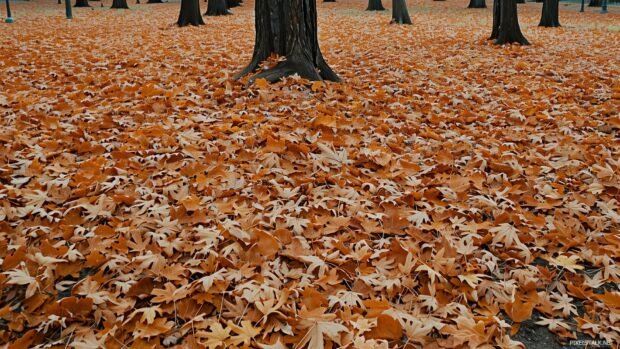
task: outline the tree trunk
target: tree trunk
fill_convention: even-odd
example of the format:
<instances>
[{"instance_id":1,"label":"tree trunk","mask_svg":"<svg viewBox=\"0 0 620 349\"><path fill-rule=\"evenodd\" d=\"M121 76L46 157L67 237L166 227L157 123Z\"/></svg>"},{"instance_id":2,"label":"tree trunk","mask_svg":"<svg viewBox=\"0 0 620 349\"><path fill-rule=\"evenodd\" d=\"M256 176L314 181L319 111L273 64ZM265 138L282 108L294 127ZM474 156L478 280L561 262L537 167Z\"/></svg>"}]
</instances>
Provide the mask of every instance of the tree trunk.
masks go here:
<instances>
[{"instance_id":1,"label":"tree trunk","mask_svg":"<svg viewBox=\"0 0 620 349\"><path fill-rule=\"evenodd\" d=\"M412 24L408 11L407 7L406 0L392 0L392 22L400 24Z\"/></svg>"},{"instance_id":2,"label":"tree trunk","mask_svg":"<svg viewBox=\"0 0 620 349\"><path fill-rule=\"evenodd\" d=\"M90 7L88 0L76 0L74 7ZM66 0L68 1L70 0Z\"/></svg>"},{"instance_id":3,"label":"tree trunk","mask_svg":"<svg viewBox=\"0 0 620 349\"><path fill-rule=\"evenodd\" d=\"M228 8L232 8L240 6L240 1L238 0L227 0L227 6Z\"/></svg>"},{"instance_id":4,"label":"tree trunk","mask_svg":"<svg viewBox=\"0 0 620 349\"><path fill-rule=\"evenodd\" d=\"M238 79L258 69L260 63L273 55L284 56L286 60L267 70L254 76L252 80L263 78L269 81L274 82L284 77L297 74L304 78L311 80L320 80L341 81L338 77L326 63L319 48L317 29L317 21L316 0L255 0L255 21L256 39L252 62L234 78Z\"/></svg>"},{"instance_id":5,"label":"tree trunk","mask_svg":"<svg viewBox=\"0 0 620 349\"><path fill-rule=\"evenodd\" d=\"M5 19L5 23L13 23L13 20L10 5L10 1L8 0L5 1L6 7L7 15Z\"/></svg>"},{"instance_id":6,"label":"tree trunk","mask_svg":"<svg viewBox=\"0 0 620 349\"><path fill-rule=\"evenodd\" d=\"M589 7L601 7L602 5L600 0L590 0L588 6Z\"/></svg>"},{"instance_id":7,"label":"tree trunk","mask_svg":"<svg viewBox=\"0 0 620 349\"><path fill-rule=\"evenodd\" d=\"M72 12L71 1L69 0L65 0L65 6L66 18L69 19L73 19Z\"/></svg>"},{"instance_id":8,"label":"tree trunk","mask_svg":"<svg viewBox=\"0 0 620 349\"><path fill-rule=\"evenodd\" d=\"M494 0L493 3L493 19L492 32L490 38L489 36L489 40L495 40L498 38L499 34L499 29L501 21L501 4L500 0Z\"/></svg>"},{"instance_id":9,"label":"tree trunk","mask_svg":"<svg viewBox=\"0 0 620 349\"><path fill-rule=\"evenodd\" d=\"M219 16L231 14L228 10L227 4L226 0L209 0L207 10L205 14L207 16Z\"/></svg>"},{"instance_id":10,"label":"tree trunk","mask_svg":"<svg viewBox=\"0 0 620 349\"><path fill-rule=\"evenodd\" d=\"M470 0L470 2L468 8L486 8L486 4L485 0Z\"/></svg>"},{"instance_id":11,"label":"tree trunk","mask_svg":"<svg viewBox=\"0 0 620 349\"><path fill-rule=\"evenodd\" d=\"M177 23L178 27L183 27L189 25L197 26L205 24L202 18L199 2L199 0L181 0L181 7L179 17Z\"/></svg>"},{"instance_id":12,"label":"tree trunk","mask_svg":"<svg viewBox=\"0 0 620 349\"><path fill-rule=\"evenodd\" d=\"M545 27L560 27L559 18L559 0L544 0L542 11L541 19L539 25Z\"/></svg>"},{"instance_id":13,"label":"tree trunk","mask_svg":"<svg viewBox=\"0 0 620 349\"><path fill-rule=\"evenodd\" d=\"M499 30L498 36L495 42L495 44L501 45L513 43L518 43L522 45L529 45L528 40L523 35L520 29L517 12L517 5L515 0L499 0L501 3L501 10Z\"/></svg>"},{"instance_id":14,"label":"tree trunk","mask_svg":"<svg viewBox=\"0 0 620 349\"><path fill-rule=\"evenodd\" d=\"M151 4L162 3L164 2L161 0L148 0L147 3L147 4Z\"/></svg>"},{"instance_id":15,"label":"tree trunk","mask_svg":"<svg viewBox=\"0 0 620 349\"><path fill-rule=\"evenodd\" d=\"M111 8L114 9L129 9L127 2L127 0L113 0L113 2Z\"/></svg>"},{"instance_id":16,"label":"tree trunk","mask_svg":"<svg viewBox=\"0 0 620 349\"><path fill-rule=\"evenodd\" d=\"M365 10L368 11L384 11L385 9L382 4L381 0L369 0L367 9Z\"/></svg>"}]
</instances>

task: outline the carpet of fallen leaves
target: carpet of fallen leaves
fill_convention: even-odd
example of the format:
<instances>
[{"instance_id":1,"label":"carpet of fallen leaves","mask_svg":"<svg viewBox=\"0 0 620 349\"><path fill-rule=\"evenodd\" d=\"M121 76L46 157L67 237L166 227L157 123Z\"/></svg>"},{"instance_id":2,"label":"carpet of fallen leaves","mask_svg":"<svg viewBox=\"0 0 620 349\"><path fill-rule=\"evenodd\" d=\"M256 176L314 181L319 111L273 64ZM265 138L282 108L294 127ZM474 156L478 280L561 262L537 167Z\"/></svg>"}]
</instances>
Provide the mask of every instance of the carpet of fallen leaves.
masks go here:
<instances>
[{"instance_id":1,"label":"carpet of fallen leaves","mask_svg":"<svg viewBox=\"0 0 620 349\"><path fill-rule=\"evenodd\" d=\"M522 347L514 338L524 321L535 321L563 338L596 338L617 345L620 339L619 251L620 247L620 44L618 7L611 14L577 13L577 5L561 6L561 29L537 28L541 4L520 5L521 25L532 47L496 47L485 40L490 30L491 10L468 10L466 1L410 1L413 26L388 25L390 13L364 13L365 1L340 0L332 4L319 3L320 40L327 60L344 83L312 83L294 78L272 85L227 80L250 60L253 42L253 5L248 1L231 16L206 19L207 26L177 29L178 3L130 5L129 11L104 8L74 9L75 20L64 20L64 5L39 0L13 4L15 24L0 26L0 342L16 348L45 347L310 348Z\"/></svg>"}]
</instances>

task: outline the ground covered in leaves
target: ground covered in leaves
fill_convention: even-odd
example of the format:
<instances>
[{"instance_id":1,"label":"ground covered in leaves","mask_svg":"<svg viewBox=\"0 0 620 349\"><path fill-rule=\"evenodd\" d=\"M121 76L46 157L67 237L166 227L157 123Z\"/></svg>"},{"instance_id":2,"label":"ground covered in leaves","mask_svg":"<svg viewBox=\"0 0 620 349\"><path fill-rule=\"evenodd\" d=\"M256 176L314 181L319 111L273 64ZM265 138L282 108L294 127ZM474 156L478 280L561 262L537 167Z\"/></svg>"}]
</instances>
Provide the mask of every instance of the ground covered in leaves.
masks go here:
<instances>
[{"instance_id":1,"label":"ground covered in leaves","mask_svg":"<svg viewBox=\"0 0 620 349\"><path fill-rule=\"evenodd\" d=\"M389 25L389 13L366 13L364 1L339 0L333 4L319 3L320 42L327 61L343 79L342 84L312 83L294 78L272 85L228 81L250 60L253 42L253 5L247 2L228 17L206 18L207 25L199 28L175 28L179 4L134 5L127 11L104 8L76 9L73 22L63 19L64 5L40 1L13 3L15 25L0 25L0 342L19 348L48 346L80 348L170 347L185 348L312 348L521 347L518 338L547 338L525 333L526 324L547 327L556 340L595 339L617 345L620 338L619 247L620 235L620 44L618 7L608 15L577 12L577 5L561 6L561 29L537 28L541 4L519 5L521 25L531 47L495 47L485 40L490 31L491 10L468 10L463 0L409 2L414 26Z\"/></svg>"}]
</instances>

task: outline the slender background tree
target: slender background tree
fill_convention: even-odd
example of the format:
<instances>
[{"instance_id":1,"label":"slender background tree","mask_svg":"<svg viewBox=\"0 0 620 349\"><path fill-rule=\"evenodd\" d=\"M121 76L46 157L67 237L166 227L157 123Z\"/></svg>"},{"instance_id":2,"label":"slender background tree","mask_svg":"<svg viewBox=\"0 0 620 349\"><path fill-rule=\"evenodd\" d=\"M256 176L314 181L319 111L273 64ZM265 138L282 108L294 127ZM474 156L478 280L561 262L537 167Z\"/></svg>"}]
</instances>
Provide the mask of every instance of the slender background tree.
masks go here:
<instances>
[{"instance_id":1,"label":"slender background tree","mask_svg":"<svg viewBox=\"0 0 620 349\"><path fill-rule=\"evenodd\" d=\"M10 6L10 2L9 0L5 0L6 8L7 15L5 19L5 23L13 23L14 21L14 19L12 17L11 9Z\"/></svg>"},{"instance_id":2,"label":"slender background tree","mask_svg":"<svg viewBox=\"0 0 620 349\"><path fill-rule=\"evenodd\" d=\"M72 13L72 9L71 5L70 0L64 0L65 4L65 8L66 16L67 19L71 19L73 18Z\"/></svg>"}]
</instances>

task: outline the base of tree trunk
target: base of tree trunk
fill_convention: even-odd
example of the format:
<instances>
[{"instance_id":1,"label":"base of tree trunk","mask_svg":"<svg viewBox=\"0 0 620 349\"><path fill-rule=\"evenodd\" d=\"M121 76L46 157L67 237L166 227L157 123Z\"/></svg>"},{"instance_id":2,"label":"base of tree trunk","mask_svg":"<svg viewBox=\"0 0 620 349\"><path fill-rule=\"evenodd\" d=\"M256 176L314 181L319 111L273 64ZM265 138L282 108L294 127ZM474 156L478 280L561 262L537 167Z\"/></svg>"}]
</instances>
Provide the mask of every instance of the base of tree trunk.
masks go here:
<instances>
[{"instance_id":1,"label":"base of tree trunk","mask_svg":"<svg viewBox=\"0 0 620 349\"><path fill-rule=\"evenodd\" d=\"M335 81L341 81L324 60L318 44L317 21L316 0L255 0L255 27L256 37L254 51L252 60L248 66L235 76L235 79L239 79L259 69L260 64L272 56L280 56L286 59L273 67L254 76L249 80L265 79L271 82L275 82L287 76L298 75L309 80L318 81L324 80Z\"/></svg>"},{"instance_id":2,"label":"base of tree trunk","mask_svg":"<svg viewBox=\"0 0 620 349\"><path fill-rule=\"evenodd\" d=\"M541 17L540 21L539 26L546 27L560 27L559 18L559 0L544 0Z\"/></svg>"},{"instance_id":3,"label":"base of tree trunk","mask_svg":"<svg viewBox=\"0 0 620 349\"><path fill-rule=\"evenodd\" d=\"M408 11L407 7L406 0L392 0L392 18L391 23L404 24L412 24Z\"/></svg>"},{"instance_id":4,"label":"base of tree trunk","mask_svg":"<svg viewBox=\"0 0 620 349\"><path fill-rule=\"evenodd\" d=\"M200 7L199 0L181 0L181 7L179 16L177 24L180 27L191 25L195 26L204 25L205 23L202 18L201 13Z\"/></svg>"},{"instance_id":5,"label":"base of tree trunk","mask_svg":"<svg viewBox=\"0 0 620 349\"><path fill-rule=\"evenodd\" d=\"M517 4L515 0L499 0L501 3L501 9L499 30L495 44L500 45L515 43L523 45L529 45L528 40L523 35L520 29L517 12Z\"/></svg>"},{"instance_id":6,"label":"base of tree trunk","mask_svg":"<svg viewBox=\"0 0 620 349\"><path fill-rule=\"evenodd\" d=\"M470 2L468 6L468 8L487 8L485 0L470 0Z\"/></svg>"},{"instance_id":7,"label":"base of tree trunk","mask_svg":"<svg viewBox=\"0 0 620 349\"><path fill-rule=\"evenodd\" d=\"M129 9L129 7L127 3L127 0L113 0L113 2L111 8L114 9Z\"/></svg>"},{"instance_id":8,"label":"base of tree trunk","mask_svg":"<svg viewBox=\"0 0 620 349\"><path fill-rule=\"evenodd\" d=\"M228 9L227 3L226 0L209 0L208 3L207 11L205 13L206 16L217 16L230 15L231 13Z\"/></svg>"},{"instance_id":9,"label":"base of tree trunk","mask_svg":"<svg viewBox=\"0 0 620 349\"><path fill-rule=\"evenodd\" d=\"M88 0L76 0L74 7L90 7ZM66 0L68 1L70 0Z\"/></svg>"},{"instance_id":10,"label":"base of tree trunk","mask_svg":"<svg viewBox=\"0 0 620 349\"><path fill-rule=\"evenodd\" d=\"M382 11L386 10L383 6L381 0L369 0L367 9L365 10L368 11Z\"/></svg>"}]
</instances>

